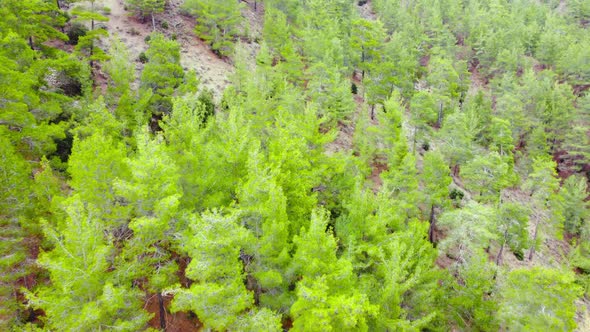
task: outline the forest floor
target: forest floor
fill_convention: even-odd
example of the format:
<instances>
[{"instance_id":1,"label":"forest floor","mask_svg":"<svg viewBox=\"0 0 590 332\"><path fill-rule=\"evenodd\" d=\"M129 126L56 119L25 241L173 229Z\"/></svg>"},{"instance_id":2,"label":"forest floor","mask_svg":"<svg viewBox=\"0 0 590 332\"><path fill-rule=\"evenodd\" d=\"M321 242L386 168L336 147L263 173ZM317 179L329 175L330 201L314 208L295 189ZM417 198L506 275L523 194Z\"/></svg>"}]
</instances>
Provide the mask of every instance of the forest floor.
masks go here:
<instances>
[{"instance_id":1,"label":"forest floor","mask_svg":"<svg viewBox=\"0 0 590 332\"><path fill-rule=\"evenodd\" d=\"M181 47L181 64L185 70L195 70L202 86L212 91L217 101L220 101L222 92L230 83L229 79L234 69L230 62L215 55L205 43L194 35L195 19L183 14L180 9L183 0L170 0L163 14L155 15L156 30L170 37L175 36ZM109 21L104 23L112 38L119 38L127 46L132 61L134 61L138 80L144 64L138 61L139 54L147 50L145 38L153 32L152 24L150 19L143 20L125 9L124 0L105 0L104 5L110 9ZM164 21L169 28L164 29Z\"/></svg>"}]
</instances>

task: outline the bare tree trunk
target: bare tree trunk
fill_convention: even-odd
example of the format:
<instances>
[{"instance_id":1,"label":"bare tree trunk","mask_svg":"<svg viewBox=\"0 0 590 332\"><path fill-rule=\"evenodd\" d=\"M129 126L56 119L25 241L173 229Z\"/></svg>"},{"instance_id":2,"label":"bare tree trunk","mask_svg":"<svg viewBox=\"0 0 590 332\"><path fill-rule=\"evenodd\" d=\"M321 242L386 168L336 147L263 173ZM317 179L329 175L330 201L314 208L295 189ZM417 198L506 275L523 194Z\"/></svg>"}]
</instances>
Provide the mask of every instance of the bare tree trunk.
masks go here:
<instances>
[{"instance_id":1,"label":"bare tree trunk","mask_svg":"<svg viewBox=\"0 0 590 332\"><path fill-rule=\"evenodd\" d=\"M430 215L429 220L429 227L428 234L429 242L433 244L434 244L434 228L435 224L434 213L434 208L435 210L434 203L431 207Z\"/></svg>"},{"instance_id":2,"label":"bare tree trunk","mask_svg":"<svg viewBox=\"0 0 590 332\"><path fill-rule=\"evenodd\" d=\"M151 19L152 21L153 31L155 31L156 30L155 21L154 15L152 11L151 15Z\"/></svg>"},{"instance_id":3,"label":"bare tree trunk","mask_svg":"<svg viewBox=\"0 0 590 332\"><path fill-rule=\"evenodd\" d=\"M61 10L61 6L60 5L59 0L56 0L56 5L59 10Z\"/></svg>"},{"instance_id":4,"label":"bare tree trunk","mask_svg":"<svg viewBox=\"0 0 590 332\"><path fill-rule=\"evenodd\" d=\"M535 229L533 237L532 246L529 252L529 256L528 257L529 261L531 261L535 252L535 247L538 234L539 222L537 222L535 226Z\"/></svg>"},{"instance_id":5,"label":"bare tree trunk","mask_svg":"<svg viewBox=\"0 0 590 332\"><path fill-rule=\"evenodd\" d=\"M502 256L505 245L506 244L507 230L505 230L504 235L504 239L501 246L495 261L498 267L501 262Z\"/></svg>"},{"instance_id":6,"label":"bare tree trunk","mask_svg":"<svg viewBox=\"0 0 590 332\"><path fill-rule=\"evenodd\" d=\"M159 292L157 293L159 305L160 323L160 325L161 329L165 331L166 329L166 312L165 310L163 298L161 292Z\"/></svg>"},{"instance_id":7,"label":"bare tree trunk","mask_svg":"<svg viewBox=\"0 0 590 332\"><path fill-rule=\"evenodd\" d=\"M417 129L418 128L414 127L413 136L413 150L412 150L415 155L416 153L416 143Z\"/></svg>"},{"instance_id":8,"label":"bare tree trunk","mask_svg":"<svg viewBox=\"0 0 590 332\"><path fill-rule=\"evenodd\" d=\"M438 115L437 122L437 128L440 128L442 123L443 111L443 105L444 104L440 103Z\"/></svg>"},{"instance_id":9,"label":"bare tree trunk","mask_svg":"<svg viewBox=\"0 0 590 332\"><path fill-rule=\"evenodd\" d=\"M34 50L33 40L32 36L29 36L28 41L29 41L29 45L32 50Z\"/></svg>"}]
</instances>

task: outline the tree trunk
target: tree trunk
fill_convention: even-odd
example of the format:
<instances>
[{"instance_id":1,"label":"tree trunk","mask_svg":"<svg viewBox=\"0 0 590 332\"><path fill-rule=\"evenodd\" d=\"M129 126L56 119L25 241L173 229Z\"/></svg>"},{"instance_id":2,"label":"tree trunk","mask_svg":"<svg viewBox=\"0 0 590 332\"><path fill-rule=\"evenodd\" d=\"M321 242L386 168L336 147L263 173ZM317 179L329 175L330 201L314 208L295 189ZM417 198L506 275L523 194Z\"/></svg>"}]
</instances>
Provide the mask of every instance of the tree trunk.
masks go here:
<instances>
[{"instance_id":1,"label":"tree trunk","mask_svg":"<svg viewBox=\"0 0 590 332\"><path fill-rule=\"evenodd\" d=\"M437 122L437 128L440 128L442 123L443 111L443 105L444 104L440 103L438 115Z\"/></svg>"},{"instance_id":2,"label":"tree trunk","mask_svg":"<svg viewBox=\"0 0 590 332\"><path fill-rule=\"evenodd\" d=\"M412 150L415 155L416 153L416 139L417 133L417 129L415 126L413 133L413 150Z\"/></svg>"},{"instance_id":3,"label":"tree trunk","mask_svg":"<svg viewBox=\"0 0 590 332\"><path fill-rule=\"evenodd\" d=\"M531 261L535 252L535 247L538 234L539 222L537 222L535 226L535 229L533 237L532 246L529 252L529 256L528 257L529 261Z\"/></svg>"},{"instance_id":4,"label":"tree trunk","mask_svg":"<svg viewBox=\"0 0 590 332\"><path fill-rule=\"evenodd\" d=\"M59 10L61 10L61 6L60 5L59 0L56 0L56 5Z\"/></svg>"},{"instance_id":5,"label":"tree trunk","mask_svg":"<svg viewBox=\"0 0 590 332\"><path fill-rule=\"evenodd\" d=\"M254 11L257 12L257 0L255 0L254 3Z\"/></svg>"},{"instance_id":6,"label":"tree trunk","mask_svg":"<svg viewBox=\"0 0 590 332\"><path fill-rule=\"evenodd\" d=\"M152 21L153 31L155 31L156 30L155 21L154 15L152 11L151 15L151 19Z\"/></svg>"},{"instance_id":7,"label":"tree trunk","mask_svg":"<svg viewBox=\"0 0 590 332\"><path fill-rule=\"evenodd\" d=\"M165 310L163 298L161 292L159 292L157 293L159 305L160 325L161 329L165 331L166 329L166 312Z\"/></svg>"},{"instance_id":8,"label":"tree trunk","mask_svg":"<svg viewBox=\"0 0 590 332\"><path fill-rule=\"evenodd\" d=\"M29 36L28 41L29 41L29 45L32 50L34 50L33 40L32 36Z\"/></svg>"},{"instance_id":9,"label":"tree trunk","mask_svg":"<svg viewBox=\"0 0 590 332\"><path fill-rule=\"evenodd\" d=\"M506 244L507 230L504 233L504 241L503 241L497 256L495 262L498 267L501 262L502 256L505 245Z\"/></svg>"},{"instance_id":10,"label":"tree trunk","mask_svg":"<svg viewBox=\"0 0 590 332\"><path fill-rule=\"evenodd\" d=\"M371 107L370 116L371 120L375 120L374 112L375 106L375 105L374 103Z\"/></svg>"},{"instance_id":11,"label":"tree trunk","mask_svg":"<svg viewBox=\"0 0 590 332\"><path fill-rule=\"evenodd\" d=\"M429 220L429 227L428 234L429 242L433 244L434 244L434 225L435 227L434 210L435 208L434 203L431 207L430 215Z\"/></svg>"}]
</instances>

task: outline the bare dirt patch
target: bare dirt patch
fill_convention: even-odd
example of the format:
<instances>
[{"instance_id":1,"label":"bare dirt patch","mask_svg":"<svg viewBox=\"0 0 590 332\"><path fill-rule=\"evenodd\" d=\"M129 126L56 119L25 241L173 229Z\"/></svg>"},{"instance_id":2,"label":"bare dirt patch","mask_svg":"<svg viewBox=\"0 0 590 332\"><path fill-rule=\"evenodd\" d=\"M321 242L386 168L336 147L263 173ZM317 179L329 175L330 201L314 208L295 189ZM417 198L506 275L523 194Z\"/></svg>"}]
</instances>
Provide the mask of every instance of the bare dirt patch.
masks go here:
<instances>
[{"instance_id":1,"label":"bare dirt patch","mask_svg":"<svg viewBox=\"0 0 590 332\"><path fill-rule=\"evenodd\" d=\"M204 42L194 35L195 19L181 13L182 0L173 0L168 3L164 13L155 16L156 30L164 34L170 38L175 37L181 47L181 64L185 70L195 70L202 86L211 90L218 102L226 86L230 83L229 78L233 70L232 65L227 61L216 56ZM110 7L109 21L105 23L112 39L116 34L128 48L131 58L134 63L138 78L143 66L138 60L139 55L147 49L146 39L153 31L151 20L144 20L135 16L130 12L126 10L123 0L105 0L105 6Z\"/></svg>"}]
</instances>

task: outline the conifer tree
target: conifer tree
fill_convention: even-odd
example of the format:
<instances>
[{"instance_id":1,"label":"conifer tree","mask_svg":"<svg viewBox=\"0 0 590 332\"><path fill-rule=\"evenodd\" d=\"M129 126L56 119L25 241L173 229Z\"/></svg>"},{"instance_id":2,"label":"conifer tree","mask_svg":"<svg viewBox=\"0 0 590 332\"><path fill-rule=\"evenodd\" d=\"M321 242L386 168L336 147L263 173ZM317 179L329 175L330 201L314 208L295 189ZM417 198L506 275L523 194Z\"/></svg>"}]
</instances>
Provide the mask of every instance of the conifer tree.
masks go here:
<instances>
[{"instance_id":1,"label":"conifer tree","mask_svg":"<svg viewBox=\"0 0 590 332\"><path fill-rule=\"evenodd\" d=\"M283 193L282 188L277 184L276 177L277 170L273 170L268 167L260 152L253 150L248 161L248 173L247 180L237 191L240 211L240 218L253 235L255 240L247 247L247 252L251 253L252 259L246 266L246 272L251 273L256 280L256 288L254 292L255 297L261 305L280 311L287 311L290 304L290 295L288 289L290 280L287 279L287 268L291 259L289 239L289 222L287 212L287 199Z\"/></svg>"},{"instance_id":2,"label":"conifer tree","mask_svg":"<svg viewBox=\"0 0 590 332\"><path fill-rule=\"evenodd\" d=\"M172 311L189 310L197 314L200 320L206 327L218 330L232 329L236 327L253 326L260 328L264 326L276 331L280 325L278 316L265 309L259 310L255 309L249 310L254 303L253 294L247 290L244 284L243 263L240 259L242 248L252 240L250 233L237 222L236 215L224 215L218 211L205 213L200 217L193 219L190 224L190 229L184 236L184 248L192 259L186 270L187 277L195 281L189 289L177 288L173 290L175 296L172 305ZM262 314L267 321L263 323L258 320Z\"/></svg>"},{"instance_id":3,"label":"conifer tree","mask_svg":"<svg viewBox=\"0 0 590 332\"><path fill-rule=\"evenodd\" d=\"M443 155L435 151L429 151L424 155L423 164L422 181L425 187L425 193L424 198L429 208L428 216L429 224L428 234L430 242L434 242L434 229L436 225L436 218L435 213L438 208L446 208L449 204L449 187L452 182L452 180L448 166L444 160Z\"/></svg>"},{"instance_id":4,"label":"conifer tree","mask_svg":"<svg viewBox=\"0 0 590 332\"><path fill-rule=\"evenodd\" d=\"M533 205L536 209L535 223L532 240L532 245L527 258L531 261L540 237L544 235L554 234L559 236L563 228L563 217L561 209L560 198L557 193L559 186L559 180L557 177L555 162L548 157L536 157L533 162L533 170L529 175L524 187L529 190L533 199Z\"/></svg>"},{"instance_id":5,"label":"conifer tree","mask_svg":"<svg viewBox=\"0 0 590 332\"><path fill-rule=\"evenodd\" d=\"M133 233L126 241L117 262L117 273L121 279L132 281L146 278L145 289L160 297L163 290L172 285L177 281L176 273L178 269L176 262L172 258L172 252L178 245L173 236L177 231L177 226L181 217L179 209L179 201L182 194L179 184L179 178L178 169L174 162L167 154L161 136L157 136L155 140L148 138L147 128L137 136L138 151L136 157L126 159L127 166L131 171L131 176L128 180L118 179L115 183L115 193L131 206L130 215L135 217L129 222L128 227ZM165 327L166 323L163 316L161 316L160 326ZM164 311L163 304L160 300L160 312Z\"/></svg>"},{"instance_id":6,"label":"conifer tree","mask_svg":"<svg viewBox=\"0 0 590 332\"><path fill-rule=\"evenodd\" d=\"M184 3L184 8L191 14L197 17L197 24L195 31L197 35L211 45L212 49L220 55L226 56L230 54L233 48L232 42L238 33L238 26L241 22L241 11L243 3L232 0L209 1L205 0L189 0Z\"/></svg>"},{"instance_id":7,"label":"conifer tree","mask_svg":"<svg viewBox=\"0 0 590 332\"><path fill-rule=\"evenodd\" d=\"M297 297L291 308L290 312L293 319L293 331L306 331L310 329L335 330L368 330L367 317L375 314L376 308L370 304L365 294L359 292L354 286L354 278L350 262L343 258L337 259L336 254L337 245L332 233L326 233L327 219L326 211L316 210L312 214L311 222L308 229L300 231L301 235L294 238L294 242L297 247L292 263L293 270L300 279L296 287L296 293Z\"/></svg>"},{"instance_id":8,"label":"conifer tree","mask_svg":"<svg viewBox=\"0 0 590 332\"><path fill-rule=\"evenodd\" d=\"M542 267L534 267L530 269L522 268L511 271L501 286L501 294L500 309L498 313L502 327L511 330L535 330L542 329L572 331L576 328L575 318L576 310L575 300L579 295L581 290L574 282L574 276L572 272Z\"/></svg>"},{"instance_id":9,"label":"conifer tree","mask_svg":"<svg viewBox=\"0 0 590 332\"><path fill-rule=\"evenodd\" d=\"M101 221L97 216L97 210L92 205L83 203L79 196L71 196L66 204L67 219L59 222L56 228L44 222L44 233L54 246L53 250L41 254L38 263L49 271L51 284L39 287L35 292L28 292L27 297L31 307L44 310L46 317L45 327L59 331L115 329L125 331L136 331L145 327L150 316L141 309L138 290L130 288L128 283L122 283L110 271L114 247L105 236Z\"/></svg>"},{"instance_id":10,"label":"conifer tree","mask_svg":"<svg viewBox=\"0 0 590 332\"><path fill-rule=\"evenodd\" d=\"M132 10L136 12L136 14L142 17L150 16L152 23L152 28L154 32L156 30L155 19L155 15L163 12L166 4L166 0L125 0Z\"/></svg>"},{"instance_id":11,"label":"conifer tree","mask_svg":"<svg viewBox=\"0 0 590 332\"><path fill-rule=\"evenodd\" d=\"M0 184L3 189L0 192L0 303L0 329L6 329L18 319L17 313L16 280L26 273L24 267L26 252L23 243L23 238L26 234L21 226L29 223L26 219L31 197L32 185L30 178L31 170L27 162L17 153L9 140L2 135L0 130L0 144L2 148L0 152Z\"/></svg>"}]
</instances>

